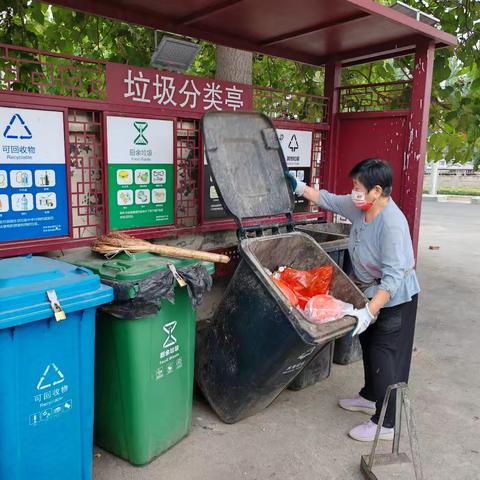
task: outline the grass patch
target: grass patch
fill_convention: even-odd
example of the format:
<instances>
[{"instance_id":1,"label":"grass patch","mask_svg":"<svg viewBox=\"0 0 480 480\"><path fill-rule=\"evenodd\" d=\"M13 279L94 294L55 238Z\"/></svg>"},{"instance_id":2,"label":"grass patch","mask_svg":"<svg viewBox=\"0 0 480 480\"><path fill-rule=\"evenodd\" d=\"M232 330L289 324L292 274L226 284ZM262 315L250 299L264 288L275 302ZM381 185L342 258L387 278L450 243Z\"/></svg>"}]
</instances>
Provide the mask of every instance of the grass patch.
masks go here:
<instances>
[{"instance_id":1,"label":"grass patch","mask_svg":"<svg viewBox=\"0 0 480 480\"><path fill-rule=\"evenodd\" d=\"M450 195L471 196L480 196L480 188L460 188L450 187L441 188L437 189L437 194L442 195ZM429 194L429 189L425 187L422 193Z\"/></svg>"}]
</instances>

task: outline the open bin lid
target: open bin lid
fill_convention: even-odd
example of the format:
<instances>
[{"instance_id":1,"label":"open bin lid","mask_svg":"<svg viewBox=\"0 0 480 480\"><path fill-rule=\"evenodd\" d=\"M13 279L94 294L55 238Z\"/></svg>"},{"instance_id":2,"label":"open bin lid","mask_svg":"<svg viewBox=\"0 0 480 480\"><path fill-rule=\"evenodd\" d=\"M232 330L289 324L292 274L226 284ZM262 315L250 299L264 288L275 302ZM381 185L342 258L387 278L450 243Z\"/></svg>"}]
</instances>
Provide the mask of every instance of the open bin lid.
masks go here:
<instances>
[{"instance_id":1,"label":"open bin lid","mask_svg":"<svg viewBox=\"0 0 480 480\"><path fill-rule=\"evenodd\" d=\"M203 117L202 127L206 156L211 168L212 176L224 208L235 217L237 222L241 227L242 219L268 217L282 215L290 216L294 207L294 198L284 172L287 168L282 149L273 123L266 115L254 112L210 112Z\"/></svg>"}]
</instances>

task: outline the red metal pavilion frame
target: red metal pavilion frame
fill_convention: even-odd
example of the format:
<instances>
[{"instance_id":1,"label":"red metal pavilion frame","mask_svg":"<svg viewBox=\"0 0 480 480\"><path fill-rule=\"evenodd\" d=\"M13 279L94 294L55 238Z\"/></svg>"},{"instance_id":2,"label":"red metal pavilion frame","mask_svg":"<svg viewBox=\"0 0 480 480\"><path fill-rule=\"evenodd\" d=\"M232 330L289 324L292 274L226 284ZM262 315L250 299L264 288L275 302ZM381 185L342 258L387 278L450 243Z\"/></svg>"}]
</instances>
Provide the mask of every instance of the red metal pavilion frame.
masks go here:
<instances>
[{"instance_id":1,"label":"red metal pavilion frame","mask_svg":"<svg viewBox=\"0 0 480 480\"><path fill-rule=\"evenodd\" d=\"M325 97L314 97L323 115L309 123L284 118L275 108L265 112L275 117L278 127L307 129L313 132L311 180L330 190L343 193L348 186L344 181L344 173L350 164L362 155L387 157L393 164L399 179L397 199L408 218L415 246L418 241L420 211L434 53L435 49L456 44L454 37L369 0L299 0L292 2L285 0L185 0L181 2L145 0L81 0L59 0L51 3L183 35L193 36L231 47L254 51L325 67ZM71 209L83 221L76 225L70 218L71 230L69 238L35 240L0 244L2 256L86 245L94 236L107 230L105 169L105 114L110 113L136 116L146 113L137 107L112 103L106 96L106 63L4 45L0 47L0 61L4 62L3 75L0 79L0 98L3 105L63 110L68 118L66 148L81 180L70 187ZM201 113L151 110L150 116L175 118L177 145L177 175L182 174L183 187L177 193L175 226L135 230L136 235L148 238L197 233L234 228L232 220L206 221L202 212L203 150L198 127ZM415 56L412 81L360 86L341 86L341 73L343 67L411 54ZM32 77L37 86L35 93L14 91L15 73L11 67L12 54L21 63L29 53L52 65L50 83ZM284 94L254 86L253 106L261 99ZM182 151L189 143L194 138L193 161L183 163ZM63 85L62 60L65 64L63 73L75 70L77 82L70 80ZM297 219L315 218L324 215L314 210L297 215ZM90 82L88 98L81 97L79 82ZM88 205L79 205L78 199L86 190L90 199ZM89 153L87 163L79 161L82 148ZM51 95L51 80L55 78L56 94ZM384 142L382 135L391 139ZM99 211L103 218L98 222Z\"/></svg>"}]
</instances>

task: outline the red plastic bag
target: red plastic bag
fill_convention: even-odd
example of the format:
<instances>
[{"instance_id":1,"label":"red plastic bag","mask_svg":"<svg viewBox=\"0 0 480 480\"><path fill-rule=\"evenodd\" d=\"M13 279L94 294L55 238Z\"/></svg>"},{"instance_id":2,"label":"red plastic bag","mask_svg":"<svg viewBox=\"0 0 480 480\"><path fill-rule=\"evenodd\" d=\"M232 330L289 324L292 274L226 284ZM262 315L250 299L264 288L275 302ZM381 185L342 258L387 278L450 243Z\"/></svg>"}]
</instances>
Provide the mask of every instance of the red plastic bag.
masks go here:
<instances>
[{"instance_id":1,"label":"red plastic bag","mask_svg":"<svg viewBox=\"0 0 480 480\"><path fill-rule=\"evenodd\" d=\"M330 265L327 266L317 267L309 271L299 270L287 267L280 273L280 279L288 285L294 292L298 299L298 303L300 308L304 309L311 297L320 294L327 294L329 290L331 281L333 276L333 267Z\"/></svg>"},{"instance_id":2,"label":"red plastic bag","mask_svg":"<svg viewBox=\"0 0 480 480\"><path fill-rule=\"evenodd\" d=\"M283 281L275 278L272 278L273 281L281 291L291 304L294 307L298 305L299 303L298 299L296 295L292 289Z\"/></svg>"},{"instance_id":3,"label":"red plastic bag","mask_svg":"<svg viewBox=\"0 0 480 480\"><path fill-rule=\"evenodd\" d=\"M333 275L333 267L330 265L326 266L320 267L314 269L310 271L312 277L312 281L308 286L308 294L311 298L316 295L325 295L329 293L330 286Z\"/></svg>"},{"instance_id":4,"label":"red plastic bag","mask_svg":"<svg viewBox=\"0 0 480 480\"><path fill-rule=\"evenodd\" d=\"M312 280L312 276L310 272L306 271L299 270L287 267L280 273L280 279L289 285L293 290L299 290L304 288L308 288Z\"/></svg>"},{"instance_id":5,"label":"red plastic bag","mask_svg":"<svg viewBox=\"0 0 480 480\"><path fill-rule=\"evenodd\" d=\"M317 295L328 294L333 274L333 267L329 265L315 268L309 271L305 271L286 267L282 269L272 277L285 295L294 306L304 309L311 298ZM280 280L281 284L277 283Z\"/></svg>"},{"instance_id":6,"label":"red plastic bag","mask_svg":"<svg viewBox=\"0 0 480 480\"><path fill-rule=\"evenodd\" d=\"M309 300L305 308L304 313L305 317L310 321L316 323L323 323L333 321L342 318L346 315L353 309L353 305L339 300L329 295L316 295Z\"/></svg>"}]
</instances>

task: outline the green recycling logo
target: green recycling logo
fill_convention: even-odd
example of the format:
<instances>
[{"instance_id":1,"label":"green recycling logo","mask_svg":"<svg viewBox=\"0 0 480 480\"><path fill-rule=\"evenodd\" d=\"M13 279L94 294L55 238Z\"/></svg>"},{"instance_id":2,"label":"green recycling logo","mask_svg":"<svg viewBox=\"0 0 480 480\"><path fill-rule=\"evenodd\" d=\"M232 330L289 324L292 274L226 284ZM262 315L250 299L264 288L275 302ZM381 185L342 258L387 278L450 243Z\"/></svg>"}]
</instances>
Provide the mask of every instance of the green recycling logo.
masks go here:
<instances>
[{"instance_id":1,"label":"green recycling logo","mask_svg":"<svg viewBox=\"0 0 480 480\"><path fill-rule=\"evenodd\" d=\"M142 145L140 146L148 145L148 141L144 134L145 131L148 127L148 123L143 121L135 121L134 124L135 129L137 130L138 134L135 139L134 142L135 145Z\"/></svg>"}]
</instances>

